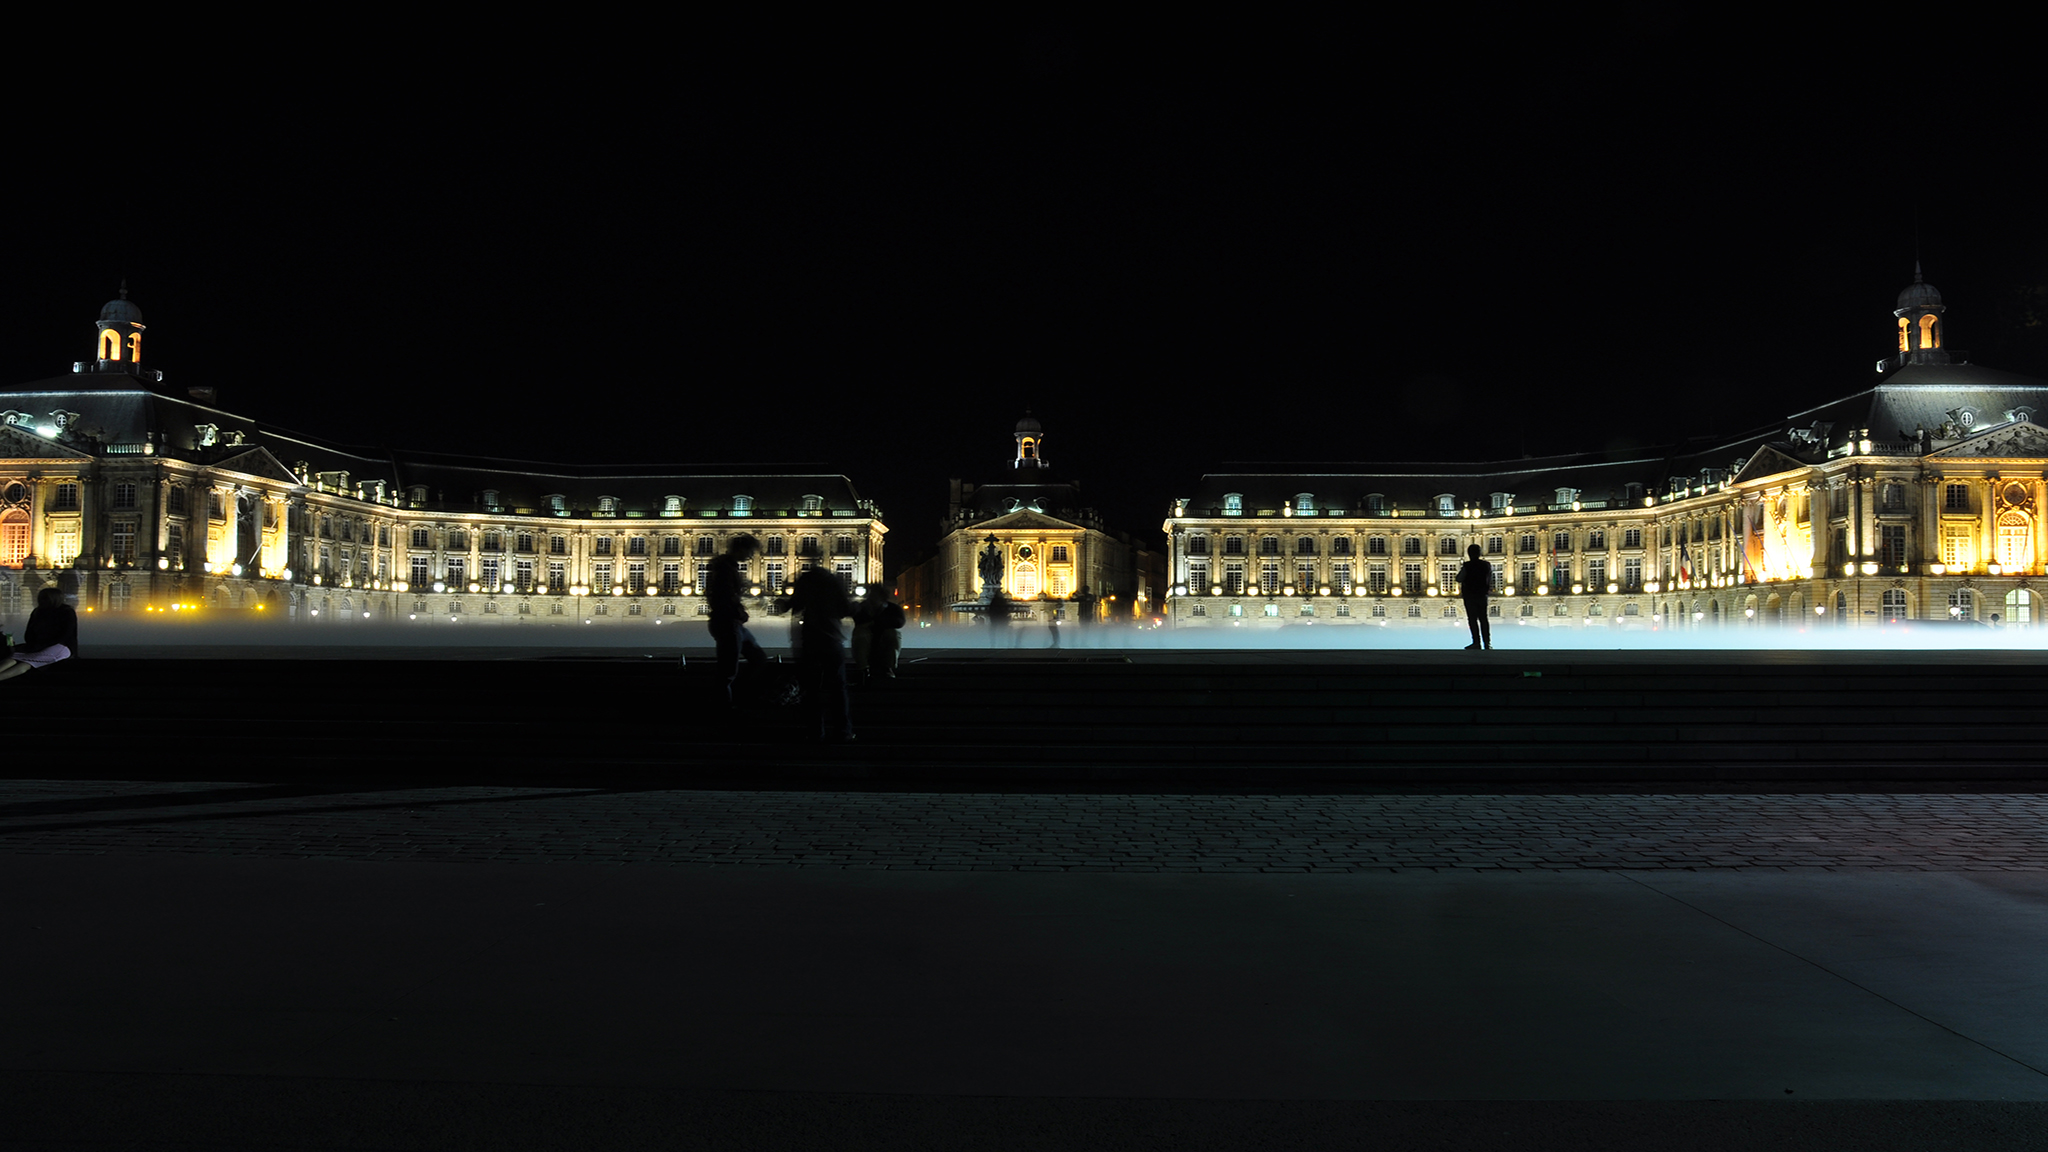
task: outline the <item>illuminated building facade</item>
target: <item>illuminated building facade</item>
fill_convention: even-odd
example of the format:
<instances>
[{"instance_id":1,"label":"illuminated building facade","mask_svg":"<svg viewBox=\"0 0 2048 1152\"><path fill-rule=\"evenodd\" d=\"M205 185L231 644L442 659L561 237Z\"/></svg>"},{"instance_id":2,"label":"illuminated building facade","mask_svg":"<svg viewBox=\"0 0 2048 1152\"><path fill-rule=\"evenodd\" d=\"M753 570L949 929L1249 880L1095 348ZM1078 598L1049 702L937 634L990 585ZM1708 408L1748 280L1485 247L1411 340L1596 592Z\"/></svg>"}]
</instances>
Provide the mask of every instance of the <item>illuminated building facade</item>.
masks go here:
<instances>
[{"instance_id":1,"label":"illuminated building facade","mask_svg":"<svg viewBox=\"0 0 2048 1152\"><path fill-rule=\"evenodd\" d=\"M1174 500L1167 522L1172 588L1164 615L1174 627L1325 625L1463 627L1455 575L1469 545L1479 545L1494 574L1490 611L1503 622L1552 627L1680 630L1734 626L1834 627L1941 619L2032 625L2047 587L2048 429L2034 419L2048 407L2048 383L1971 364L1943 346L1941 297L1917 271L1896 302L1898 351L1879 363L1872 388L1733 439L1648 450L1483 463L1251 467L1204 476L1192 495Z\"/></svg>"},{"instance_id":2,"label":"illuminated building facade","mask_svg":"<svg viewBox=\"0 0 2048 1152\"><path fill-rule=\"evenodd\" d=\"M989 589L980 572L980 557L993 541L1001 564L1001 584L1019 619L1074 621L1091 603L1080 599L1084 587L1092 598L1092 611L1101 620L1132 620L1156 607L1163 578L1163 557L1108 528L1097 511L1083 503L1079 482L1057 479L1044 454L1044 432L1040 422L1028 414L1016 425L1011 475L996 483L982 485L953 479L941 539L933 553L904 571L897 584L907 608L921 619L958 622L972 618Z\"/></svg>"},{"instance_id":3,"label":"illuminated building facade","mask_svg":"<svg viewBox=\"0 0 2048 1152\"><path fill-rule=\"evenodd\" d=\"M92 611L242 610L311 622L447 618L518 623L614 622L699 616L704 567L735 533L752 533L764 541L749 577L769 596L807 566L829 567L850 587L880 579L885 524L845 477L769 467L702 470L554 465L351 447L274 429L216 407L211 389L169 390L160 372L141 368L142 316L124 291L101 311L96 359L75 364L72 374L0 391L0 617L20 619L42 586L57 582Z\"/></svg>"}]
</instances>

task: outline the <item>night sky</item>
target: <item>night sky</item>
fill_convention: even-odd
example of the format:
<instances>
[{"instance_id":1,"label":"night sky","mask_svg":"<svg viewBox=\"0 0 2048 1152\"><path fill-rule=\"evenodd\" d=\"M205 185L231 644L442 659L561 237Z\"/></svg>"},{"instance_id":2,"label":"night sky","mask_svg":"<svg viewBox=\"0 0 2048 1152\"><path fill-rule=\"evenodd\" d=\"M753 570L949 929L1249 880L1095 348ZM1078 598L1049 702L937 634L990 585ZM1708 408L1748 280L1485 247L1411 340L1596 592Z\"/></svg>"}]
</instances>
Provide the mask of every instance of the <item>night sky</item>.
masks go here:
<instances>
[{"instance_id":1,"label":"night sky","mask_svg":"<svg viewBox=\"0 0 2048 1152\"><path fill-rule=\"evenodd\" d=\"M211 104L164 93L133 105L119 174L90 171L82 131L56 124L16 150L32 188L13 220L0 313L0 373L11 383L57 374L91 353L95 312L125 275L150 328L144 358L172 383L216 385L224 408L342 440L546 460L666 463L811 460L848 474L891 522L890 569L935 538L948 476L1000 480L1015 419L1029 406L1047 427L1046 455L1124 529L1154 539L1170 499L1228 460L1487 459L1745 429L1865 386L1890 343L1889 310L1918 253L1949 306L1948 341L1983 364L2048 377L2048 241L2037 162L2041 98L1985 83L1994 67L1837 61L1817 71L1811 46L1762 57L1678 23L1536 29L1476 48L1451 33L1369 42L1301 29L1301 43L1108 39L1052 33L930 41L711 44L658 69L634 51L450 77L393 64L370 100L363 72L273 76L263 98Z\"/></svg>"}]
</instances>

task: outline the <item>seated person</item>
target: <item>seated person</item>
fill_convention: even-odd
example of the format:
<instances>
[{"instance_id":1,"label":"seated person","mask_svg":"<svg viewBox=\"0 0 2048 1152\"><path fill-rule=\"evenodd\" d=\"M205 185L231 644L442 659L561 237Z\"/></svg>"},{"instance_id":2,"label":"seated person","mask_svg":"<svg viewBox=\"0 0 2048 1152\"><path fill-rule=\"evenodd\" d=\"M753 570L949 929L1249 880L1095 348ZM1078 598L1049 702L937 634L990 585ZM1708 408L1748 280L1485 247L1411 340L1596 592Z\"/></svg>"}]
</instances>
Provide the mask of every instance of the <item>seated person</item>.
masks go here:
<instances>
[{"instance_id":1,"label":"seated person","mask_svg":"<svg viewBox=\"0 0 2048 1152\"><path fill-rule=\"evenodd\" d=\"M73 609L65 603L62 591L57 586L47 586L37 594L37 605L27 622L21 646L0 664L0 680L5 680L74 655L77 647L77 618Z\"/></svg>"}]
</instances>

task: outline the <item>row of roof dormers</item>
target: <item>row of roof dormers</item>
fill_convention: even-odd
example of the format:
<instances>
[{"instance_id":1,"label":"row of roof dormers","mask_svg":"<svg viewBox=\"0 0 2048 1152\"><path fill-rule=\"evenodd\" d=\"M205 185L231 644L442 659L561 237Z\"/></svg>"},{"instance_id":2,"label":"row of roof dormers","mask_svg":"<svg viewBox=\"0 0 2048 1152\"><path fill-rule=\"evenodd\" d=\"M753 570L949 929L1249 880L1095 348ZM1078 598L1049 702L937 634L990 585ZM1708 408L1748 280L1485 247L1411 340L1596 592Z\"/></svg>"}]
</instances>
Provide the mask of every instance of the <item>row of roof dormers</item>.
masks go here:
<instances>
[{"instance_id":1,"label":"row of roof dormers","mask_svg":"<svg viewBox=\"0 0 2048 1152\"><path fill-rule=\"evenodd\" d=\"M142 313L122 294L101 308L95 359L74 364L72 374L0 390L0 426L48 440L57 453L94 457L153 457L245 472L319 491L394 507L439 512L575 517L881 517L880 510L859 495L848 478L821 465L718 466L572 465L348 445L271 426L216 406L211 389L176 391L162 385L162 373L141 369Z\"/></svg>"}]
</instances>

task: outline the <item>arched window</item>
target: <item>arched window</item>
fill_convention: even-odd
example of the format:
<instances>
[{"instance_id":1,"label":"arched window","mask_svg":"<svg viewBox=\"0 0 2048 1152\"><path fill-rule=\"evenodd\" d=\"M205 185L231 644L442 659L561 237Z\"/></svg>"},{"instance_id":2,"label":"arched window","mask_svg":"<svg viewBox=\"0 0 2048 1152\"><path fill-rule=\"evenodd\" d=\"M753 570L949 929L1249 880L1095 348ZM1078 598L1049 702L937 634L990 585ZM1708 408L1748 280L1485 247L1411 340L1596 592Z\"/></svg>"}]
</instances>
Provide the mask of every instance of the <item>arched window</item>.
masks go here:
<instances>
[{"instance_id":1,"label":"arched window","mask_svg":"<svg viewBox=\"0 0 2048 1152\"><path fill-rule=\"evenodd\" d=\"M680 516L684 509L684 502L682 497L678 495L669 495L664 498L662 513L665 516Z\"/></svg>"},{"instance_id":2,"label":"arched window","mask_svg":"<svg viewBox=\"0 0 2048 1152\"><path fill-rule=\"evenodd\" d=\"M1903 316L1898 318L1898 351L1903 352L1909 351L1909 336L1911 325L1910 320Z\"/></svg>"},{"instance_id":3,"label":"arched window","mask_svg":"<svg viewBox=\"0 0 2048 1152\"><path fill-rule=\"evenodd\" d=\"M1305 513L1313 513L1316 509L1314 494L1304 492L1296 495L1294 503L1295 509L1298 514Z\"/></svg>"},{"instance_id":4,"label":"arched window","mask_svg":"<svg viewBox=\"0 0 2048 1152\"><path fill-rule=\"evenodd\" d=\"M1227 493L1223 499L1223 514L1227 516L1237 516L1242 514L1243 506L1242 494L1237 493Z\"/></svg>"},{"instance_id":5,"label":"arched window","mask_svg":"<svg viewBox=\"0 0 2048 1152\"><path fill-rule=\"evenodd\" d=\"M1881 620L1885 623L1901 622L1907 618L1907 594L1901 589L1888 589L1883 592L1881 602Z\"/></svg>"},{"instance_id":6,"label":"arched window","mask_svg":"<svg viewBox=\"0 0 2048 1152\"><path fill-rule=\"evenodd\" d=\"M815 513L822 512L824 508L824 500L822 496L814 494L807 494L802 497L801 510L806 513Z\"/></svg>"},{"instance_id":7,"label":"arched window","mask_svg":"<svg viewBox=\"0 0 2048 1152\"><path fill-rule=\"evenodd\" d=\"M1958 620L1976 620L1975 594L1973 590L1965 588L1951 591L1948 597L1949 617Z\"/></svg>"},{"instance_id":8,"label":"arched window","mask_svg":"<svg viewBox=\"0 0 2048 1152\"><path fill-rule=\"evenodd\" d=\"M2005 623L2012 625L2026 625L2031 623L2031 592L2026 589L2015 589L2007 594L2005 601Z\"/></svg>"},{"instance_id":9,"label":"arched window","mask_svg":"<svg viewBox=\"0 0 2048 1152\"><path fill-rule=\"evenodd\" d=\"M20 567L28 553L30 519L25 512L15 508L0 517L0 566Z\"/></svg>"},{"instance_id":10,"label":"arched window","mask_svg":"<svg viewBox=\"0 0 2048 1152\"><path fill-rule=\"evenodd\" d=\"M117 331L110 329L102 329L99 334L97 359L117 362L123 359L121 338Z\"/></svg>"},{"instance_id":11,"label":"arched window","mask_svg":"<svg viewBox=\"0 0 2048 1152\"><path fill-rule=\"evenodd\" d=\"M1036 563L1032 561L1019 561L1012 570L1013 592L1018 599L1036 597L1040 590L1039 572Z\"/></svg>"},{"instance_id":12,"label":"arched window","mask_svg":"<svg viewBox=\"0 0 2048 1152\"><path fill-rule=\"evenodd\" d=\"M614 496L600 496L596 510L599 515L616 515L618 502Z\"/></svg>"},{"instance_id":13,"label":"arched window","mask_svg":"<svg viewBox=\"0 0 2048 1152\"><path fill-rule=\"evenodd\" d=\"M2033 547L2031 539L2031 519L2024 513L2012 509L2000 515L1997 522L1998 532L1997 543L1999 562L2009 574L2016 570L2031 570L2033 563Z\"/></svg>"},{"instance_id":14,"label":"arched window","mask_svg":"<svg viewBox=\"0 0 2048 1152\"><path fill-rule=\"evenodd\" d=\"M1920 322L1920 345L1921 349L1939 348L1939 334L1937 318L1933 314L1922 315Z\"/></svg>"}]
</instances>

